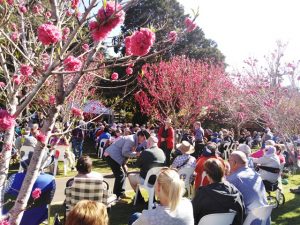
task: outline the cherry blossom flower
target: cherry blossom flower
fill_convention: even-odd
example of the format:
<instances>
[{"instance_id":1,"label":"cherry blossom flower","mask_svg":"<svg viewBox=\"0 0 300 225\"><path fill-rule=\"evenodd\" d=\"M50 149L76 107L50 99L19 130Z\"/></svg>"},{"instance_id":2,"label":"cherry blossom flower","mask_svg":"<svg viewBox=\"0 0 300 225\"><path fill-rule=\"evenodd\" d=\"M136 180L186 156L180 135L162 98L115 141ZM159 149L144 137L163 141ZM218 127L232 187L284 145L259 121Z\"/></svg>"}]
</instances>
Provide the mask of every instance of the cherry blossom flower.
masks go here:
<instances>
[{"instance_id":1,"label":"cherry blossom flower","mask_svg":"<svg viewBox=\"0 0 300 225\"><path fill-rule=\"evenodd\" d=\"M92 37L94 41L102 41L112 30L123 22L125 18L125 13L122 9L121 5L117 4L116 9L115 7L115 3L113 2L108 2L105 8L103 6L98 12L97 17L97 21L94 21L89 24L89 28L91 32Z\"/></svg>"},{"instance_id":2,"label":"cherry blossom flower","mask_svg":"<svg viewBox=\"0 0 300 225\"><path fill-rule=\"evenodd\" d=\"M85 52L89 50L89 45L86 43L82 45L82 48Z\"/></svg>"},{"instance_id":3,"label":"cherry blossom flower","mask_svg":"<svg viewBox=\"0 0 300 225\"><path fill-rule=\"evenodd\" d=\"M68 71L79 71L81 69L82 63L79 59L73 56L68 56L64 61L63 63L64 65L65 70Z\"/></svg>"},{"instance_id":4,"label":"cherry blossom flower","mask_svg":"<svg viewBox=\"0 0 300 225\"><path fill-rule=\"evenodd\" d=\"M113 74L112 72L111 79L113 80L117 80L119 76L118 73L114 72Z\"/></svg>"},{"instance_id":5,"label":"cherry blossom flower","mask_svg":"<svg viewBox=\"0 0 300 225\"><path fill-rule=\"evenodd\" d=\"M50 24L42 24L42 25L38 27L38 37L39 41L40 41L45 45L55 44L56 43L62 39L62 35L60 30L54 25Z\"/></svg>"},{"instance_id":6,"label":"cherry blossom flower","mask_svg":"<svg viewBox=\"0 0 300 225\"><path fill-rule=\"evenodd\" d=\"M15 42L17 42L19 40L20 34L18 31L14 31L16 32L12 32L10 35L10 38Z\"/></svg>"},{"instance_id":7,"label":"cherry blossom flower","mask_svg":"<svg viewBox=\"0 0 300 225\"><path fill-rule=\"evenodd\" d=\"M33 15L34 14L41 14L44 10L43 6L40 4L35 4L32 8Z\"/></svg>"},{"instance_id":8,"label":"cherry blossom flower","mask_svg":"<svg viewBox=\"0 0 300 225\"><path fill-rule=\"evenodd\" d=\"M69 36L70 30L68 27L65 27L62 32L63 34L62 38L63 40L67 40L68 36Z\"/></svg>"},{"instance_id":9,"label":"cherry blossom flower","mask_svg":"<svg viewBox=\"0 0 300 225\"><path fill-rule=\"evenodd\" d=\"M23 75L28 77L28 76L32 75L33 71L33 68L31 66L27 65L23 65L25 64L21 65L20 69L20 73Z\"/></svg>"},{"instance_id":10,"label":"cherry blossom flower","mask_svg":"<svg viewBox=\"0 0 300 225\"><path fill-rule=\"evenodd\" d=\"M177 39L177 32L175 31L171 31L168 35L168 40L173 43L175 43Z\"/></svg>"},{"instance_id":11,"label":"cherry blossom flower","mask_svg":"<svg viewBox=\"0 0 300 225\"><path fill-rule=\"evenodd\" d=\"M127 75L131 75L133 73L133 69L131 67L127 67L126 69L126 73Z\"/></svg>"},{"instance_id":12,"label":"cherry blossom flower","mask_svg":"<svg viewBox=\"0 0 300 225\"><path fill-rule=\"evenodd\" d=\"M19 5L19 8L20 12L25 13L27 13L27 10L26 6L22 4L23 5Z\"/></svg>"},{"instance_id":13,"label":"cherry blossom flower","mask_svg":"<svg viewBox=\"0 0 300 225\"><path fill-rule=\"evenodd\" d=\"M51 95L49 98L49 104L51 105L55 105L56 101L56 99L54 95Z\"/></svg>"},{"instance_id":14,"label":"cherry blossom flower","mask_svg":"<svg viewBox=\"0 0 300 225\"><path fill-rule=\"evenodd\" d=\"M6 86L4 82L0 82L0 88L4 88Z\"/></svg>"},{"instance_id":15,"label":"cherry blossom flower","mask_svg":"<svg viewBox=\"0 0 300 225\"><path fill-rule=\"evenodd\" d=\"M0 109L0 131L6 131L13 127L15 124L15 120L14 116L13 116L6 110L4 110Z\"/></svg>"},{"instance_id":16,"label":"cherry blossom flower","mask_svg":"<svg viewBox=\"0 0 300 225\"><path fill-rule=\"evenodd\" d=\"M21 76L15 75L14 75L12 80L15 85L20 85L21 81L22 83Z\"/></svg>"},{"instance_id":17,"label":"cherry blossom flower","mask_svg":"<svg viewBox=\"0 0 300 225\"><path fill-rule=\"evenodd\" d=\"M72 0L71 3L71 8L74 9L78 8L79 4L79 0Z\"/></svg>"},{"instance_id":18,"label":"cherry blossom flower","mask_svg":"<svg viewBox=\"0 0 300 225\"><path fill-rule=\"evenodd\" d=\"M10 225L9 221L7 220L1 220L0 223L0 225ZM1 3L1 2L0 1L0 3Z\"/></svg>"},{"instance_id":19,"label":"cherry blossom flower","mask_svg":"<svg viewBox=\"0 0 300 225\"><path fill-rule=\"evenodd\" d=\"M187 30L187 32L191 32L196 29L197 25L197 24L193 22L190 18L186 17L184 22Z\"/></svg>"},{"instance_id":20,"label":"cherry blossom flower","mask_svg":"<svg viewBox=\"0 0 300 225\"><path fill-rule=\"evenodd\" d=\"M34 191L33 190L31 195L34 200L38 199L38 197L39 199L42 192L40 188L35 188Z\"/></svg>"},{"instance_id":21,"label":"cherry blossom flower","mask_svg":"<svg viewBox=\"0 0 300 225\"><path fill-rule=\"evenodd\" d=\"M139 56L143 56L147 54L154 43L155 39L155 34L150 29L146 28L141 28L140 30L133 33L130 37L126 37L125 42L126 49L126 53L129 55Z\"/></svg>"},{"instance_id":22,"label":"cherry blossom flower","mask_svg":"<svg viewBox=\"0 0 300 225\"><path fill-rule=\"evenodd\" d=\"M36 135L37 142L38 141L44 144L46 143L46 136L41 132L40 131L38 135Z\"/></svg>"},{"instance_id":23,"label":"cherry blossom flower","mask_svg":"<svg viewBox=\"0 0 300 225\"><path fill-rule=\"evenodd\" d=\"M52 16L51 12L47 11L45 14L46 19L47 18L50 18Z\"/></svg>"},{"instance_id":24,"label":"cherry blossom flower","mask_svg":"<svg viewBox=\"0 0 300 225\"><path fill-rule=\"evenodd\" d=\"M71 112L74 116L78 117L82 116L82 111L79 109L75 107L73 107L71 108Z\"/></svg>"}]
</instances>

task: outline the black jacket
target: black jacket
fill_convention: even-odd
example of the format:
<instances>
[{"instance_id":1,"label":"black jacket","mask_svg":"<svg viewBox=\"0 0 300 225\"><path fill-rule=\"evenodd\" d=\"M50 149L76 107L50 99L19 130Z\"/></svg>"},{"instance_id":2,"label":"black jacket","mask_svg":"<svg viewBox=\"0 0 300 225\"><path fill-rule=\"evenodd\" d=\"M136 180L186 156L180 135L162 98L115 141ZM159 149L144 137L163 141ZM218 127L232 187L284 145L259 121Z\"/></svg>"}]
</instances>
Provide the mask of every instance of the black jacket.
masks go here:
<instances>
[{"instance_id":1,"label":"black jacket","mask_svg":"<svg viewBox=\"0 0 300 225\"><path fill-rule=\"evenodd\" d=\"M197 225L202 217L209 214L216 213L224 213L229 212L230 209L235 211L237 213L233 222L233 225L242 225L245 218L245 208L243 198L241 193L231 184L227 182L222 183L215 183L207 185L199 188L192 202L193 206L194 216L195 225Z\"/></svg>"}]
</instances>

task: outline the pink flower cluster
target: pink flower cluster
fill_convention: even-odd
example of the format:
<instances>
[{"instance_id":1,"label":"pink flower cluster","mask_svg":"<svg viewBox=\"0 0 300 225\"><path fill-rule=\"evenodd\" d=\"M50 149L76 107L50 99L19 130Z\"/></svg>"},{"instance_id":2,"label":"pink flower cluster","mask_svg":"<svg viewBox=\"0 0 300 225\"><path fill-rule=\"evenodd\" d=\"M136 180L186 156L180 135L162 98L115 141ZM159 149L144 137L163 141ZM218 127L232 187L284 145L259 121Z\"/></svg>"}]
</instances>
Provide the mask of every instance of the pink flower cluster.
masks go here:
<instances>
[{"instance_id":1,"label":"pink flower cluster","mask_svg":"<svg viewBox=\"0 0 300 225\"><path fill-rule=\"evenodd\" d=\"M118 73L114 72L113 74L112 72L111 79L113 80L117 80L119 76Z\"/></svg>"},{"instance_id":2,"label":"pink flower cluster","mask_svg":"<svg viewBox=\"0 0 300 225\"><path fill-rule=\"evenodd\" d=\"M51 105L55 105L56 101L56 99L54 95L51 95L49 98L49 104Z\"/></svg>"},{"instance_id":3,"label":"pink flower cluster","mask_svg":"<svg viewBox=\"0 0 300 225\"><path fill-rule=\"evenodd\" d=\"M115 7L115 3L113 2L108 2L105 9L103 6L98 12L97 17L97 21L93 21L89 24L89 28L91 32L92 37L94 41L102 41L112 30L123 22L125 18L125 14L122 8L118 3L116 9Z\"/></svg>"},{"instance_id":4,"label":"pink flower cluster","mask_svg":"<svg viewBox=\"0 0 300 225\"><path fill-rule=\"evenodd\" d=\"M4 82L0 82L0 88L4 88L6 85Z\"/></svg>"},{"instance_id":5,"label":"pink flower cluster","mask_svg":"<svg viewBox=\"0 0 300 225\"><path fill-rule=\"evenodd\" d=\"M42 42L45 45L55 44L56 43L62 39L62 35L61 32L55 25L51 24L42 24L42 25L38 27L38 32L37 30L38 36L38 40Z\"/></svg>"},{"instance_id":6,"label":"pink flower cluster","mask_svg":"<svg viewBox=\"0 0 300 225\"><path fill-rule=\"evenodd\" d=\"M12 41L17 42L19 40L20 34L18 31L15 31L10 34L10 39L11 37Z\"/></svg>"},{"instance_id":7,"label":"pink flower cluster","mask_svg":"<svg viewBox=\"0 0 300 225\"><path fill-rule=\"evenodd\" d=\"M0 225L10 225L9 221L5 220L1 220L0 223ZM1 3L1 2L0 1L0 3Z\"/></svg>"},{"instance_id":8,"label":"pink flower cluster","mask_svg":"<svg viewBox=\"0 0 300 225\"><path fill-rule=\"evenodd\" d=\"M140 30L133 33L132 35L125 38L126 54L128 55L139 56L143 56L147 54L150 50L155 41L155 34L150 29L146 28L141 28Z\"/></svg>"},{"instance_id":9,"label":"pink flower cluster","mask_svg":"<svg viewBox=\"0 0 300 225\"><path fill-rule=\"evenodd\" d=\"M35 188L31 195L34 200L35 200L39 198L40 198L40 196L42 192L40 188Z\"/></svg>"},{"instance_id":10,"label":"pink flower cluster","mask_svg":"<svg viewBox=\"0 0 300 225\"><path fill-rule=\"evenodd\" d=\"M33 4L32 10L33 14L41 14L44 10L43 6L40 4L35 4L34 6Z\"/></svg>"},{"instance_id":11,"label":"pink flower cluster","mask_svg":"<svg viewBox=\"0 0 300 225\"><path fill-rule=\"evenodd\" d=\"M46 136L41 132L40 131L38 135L36 135L37 142L38 141L44 144L46 143Z\"/></svg>"},{"instance_id":12,"label":"pink flower cluster","mask_svg":"<svg viewBox=\"0 0 300 225\"><path fill-rule=\"evenodd\" d=\"M79 0L72 0L71 3L71 8L74 9L78 8L79 4Z\"/></svg>"},{"instance_id":13,"label":"pink flower cluster","mask_svg":"<svg viewBox=\"0 0 300 225\"><path fill-rule=\"evenodd\" d=\"M25 5L24 4L20 4L22 5L19 5L19 9L21 13L27 13L27 9Z\"/></svg>"},{"instance_id":14,"label":"pink flower cluster","mask_svg":"<svg viewBox=\"0 0 300 225\"><path fill-rule=\"evenodd\" d=\"M81 60L73 56L68 56L64 61L63 63L64 65L65 70L68 71L79 71L81 68L82 64Z\"/></svg>"},{"instance_id":15,"label":"pink flower cluster","mask_svg":"<svg viewBox=\"0 0 300 225\"><path fill-rule=\"evenodd\" d=\"M13 127L15 124L15 119L13 115L12 117L12 115L8 113L8 111L0 109L0 131L6 131Z\"/></svg>"},{"instance_id":16,"label":"pink flower cluster","mask_svg":"<svg viewBox=\"0 0 300 225\"><path fill-rule=\"evenodd\" d=\"M13 5L14 1L15 0L6 0L7 4L8 2L8 5ZM5 0L0 0L0 4L3 4L5 1Z\"/></svg>"},{"instance_id":17,"label":"pink flower cluster","mask_svg":"<svg viewBox=\"0 0 300 225\"><path fill-rule=\"evenodd\" d=\"M29 76L32 75L33 71L33 68L31 66L27 65L23 65L25 64L21 65L20 69L20 73L25 76Z\"/></svg>"},{"instance_id":18,"label":"pink flower cluster","mask_svg":"<svg viewBox=\"0 0 300 225\"><path fill-rule=\"evenodd\" d=\"M126 69L126 73L127 75L131 75L133 73L133 69L131 67L127 67Z\"/></svg>"},{"instance_id":19,"label":"pink flower cluster","mask_svg":"<svg viewBox=\"0 0 300 225\"><path fill-rule=\"evenodd\" d=\"M86 52L89 50L89 45L86 43L82 45L82 49Z\"/></svg>"},{"instance_id":20,"label":"pink flower cluster","mask_svg":"<svg viewBox=\"0 0 300 225\"><path fill-rule=\"evenodd\" d=\"M175 31L171 31L168 35L168 40L173 43L175 43L177 39L177 32Z\"/></svg>"},{"instance_id":21,"label":"pink flower cluster","mask_svg":"<svg viewBox=\"0 0 300 225\"><path fill-rule=\"evenodd\" d=\"M190 18L186 17L184 22L187 30L187 32L191 32L196 29L197 25L197 24L193 22Z\"/></svg>"},{"instance_id":22,"label":"pink flower cluster","mask_svg":"<svg viewBox=\"0 0 300 225\"><path fill-rule=\"evenodd\" d=\"M71 112L74 116L78 117L82 116L82 111L80 109L73 107L71 108Z\"/></svg>"},{"instance_id":23,"label":"pink flower cluster","mask_svg":"<svg viewBox=\"0 0 300 225\"><path fill-rule=\"evenodd\" d=\"M67 40L68 36L69 36L70 30L68 27L65 27L63 30L63 34L62 38L63 40Z\"/></svg>"},{"instance_id":24,"label":"pink flower cluster","mask_svg":"<svg viewBox=\"0 0 300 225\"><path fill-rule=\"evenodd\" d=\"M20 85L22 81L21 78L21 76L19 76L15 74L16 75L14 75L12 80L15 85Z\"/></svg>"}]
</instances>

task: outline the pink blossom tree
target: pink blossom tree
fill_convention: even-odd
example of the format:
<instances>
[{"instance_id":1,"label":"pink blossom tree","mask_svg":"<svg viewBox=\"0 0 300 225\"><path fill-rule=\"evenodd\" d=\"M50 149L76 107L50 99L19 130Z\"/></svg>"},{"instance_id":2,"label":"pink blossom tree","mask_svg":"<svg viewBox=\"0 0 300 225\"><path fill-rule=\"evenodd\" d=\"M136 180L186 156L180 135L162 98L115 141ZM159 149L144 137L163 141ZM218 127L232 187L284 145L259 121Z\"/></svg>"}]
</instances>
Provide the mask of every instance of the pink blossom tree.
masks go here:
<instances>
[{"instance_id":1,"label":"pink blossom tree","mask_svg":"<svg viewBox=\"0 0 300 225\"><path fill-rule=\"evenodd\" d=\"M43 156L47 150L46 145L50 136L57 118L67 100L72 98L74 90L80 91L80 85L84 80L84 76L101 73L105 68L113 68L117 66L128 66L133 62L148 57L147 55L152 47L156 49L154 56L173 46L171 45L163 49L154 44L155 34L149 28L141 28L126 39L125 45L128 50L128 55L124 57L105 58L98 52L106 46L101 43L114 28L123 22L126 11L130 5L135 4L137 0L126 1L123 5L113 2L102 1L102 7L97 0L85 1L73 1L51 0L47 6L37 2L6 0L8 1L0 1L0 36L1 40L0 47L0 66L1 81L0 86L1 94L4 98L6 108L1 110L0 130L5 132L4 146L0 159L0 196L4 195L3 190L8 171L14 134L15 119L21 116L22 112L36 99L41 99L40 92L44 88L48 90L46 98L49 104L43 126L37 138L39 143L35 149L22 186L16 201L9 215L10 224L19 224L31 193L32 188L41 168ZM100 7L94 20L91 11ZM27 91L24 95L19 94L26 87ZM80 97L74 94L73 99ZM3 205L2 198L0 205ZM82 7L78 8L79 3Z\"/></svg>"},{"instance_id":2,"label":"pink blossom tree","mask_svg":"<svg viewBox=\"0 0 300 225\"><path fill-rule=\"evenodd\" d=\"M134 96L140 105L142 112L155 119L161 120L167 117L171 117L174 122L175 127L179 127L181 125L184 129L189 124L193 122L197 119L200 119L214 109L216 100L221 97L223 92L230 84L229 80L224 71L223 66L213 65L199 61L190 59L183 57L176 57L167 62L163 61L157 64L147 64L143 66L143 69L138 80L141 90Z\"/></svg>"}]
</instances>

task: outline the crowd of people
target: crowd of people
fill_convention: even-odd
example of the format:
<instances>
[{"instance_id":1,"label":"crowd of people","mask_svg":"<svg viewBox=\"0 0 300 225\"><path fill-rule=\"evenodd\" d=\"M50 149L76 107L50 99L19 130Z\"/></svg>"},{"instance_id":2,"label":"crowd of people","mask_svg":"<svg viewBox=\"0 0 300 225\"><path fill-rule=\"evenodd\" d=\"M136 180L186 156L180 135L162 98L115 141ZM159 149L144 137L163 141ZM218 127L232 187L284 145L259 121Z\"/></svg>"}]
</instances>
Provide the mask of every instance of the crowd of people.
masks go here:
<instances>
[{"instance_id":1,"label":"crowd of people","mask_svg":"<svg viewBox=\"0 0 300 225\"><path fill-rule=\"evenodd\" d=\"M103 180L102 174L92 171L92 161L90 157L84 154L83 144L86 139L90 139L95 147L99 149L101 141L105 140L103 159L107 162L115 178L113 190L119 201L130 198L126 195L125 182L128 179L133 191L137 191L137 204L144 204L145 200L137 187L144 182L149 169L156 167L164 168L149 183L155 186L155 195L159 204L154 204L154 208L135 213L130 217L129 224L180 224L187 225L198 224L202 217L209 214L235 211L234 225L242 224L249 212L254 209L268 204L266 192L268 185L276 183L280 177L280 172L285 164L290 162L290 154L280 142L280 136L274 135L268 127L262 132L250 132L244 129L237 140L232 129L221 129L218 133L208 129L203 129L200 122L195 122L188 131L180 130L174 130L171 119L166 119L161 126L148 124L144 125L95 123L86 124L82 121L77 122L69 137L54 135L50 138L48 145L49 150L58 145L66 145L70 147L65 156L72 168L76 168L78 173L75 177ZM91 201L80 201L71 211L66 221L67 225L84 224L109 224L105 205ZM39 123L33 123L17 127L14 149L17 154L22 146L36 147L37 142L36 136L39 131ZM16 195L22 184L31 155L21 159L22 171L10 177L5 191L7 196ZM42 172L35 183L35 187L42 188L43 198L50 204L56 187L54 176ZM188 179L194 185L195 193L192 200L184 198L184 185L178 171L184 168L193 168L194 172ZM43 220L47 214L45 204L35 204L34 209L27 210L22 220L28 222L27 218L33 219L32 213L40 212L41 216L30 224L37 224ZM127 164L129 158L135 159L135 165L138 171L128 173ZM233 149L227 161L224 153L228 148ZM59 134L62 130L56 127L53 133ZM73 178L65 185L69 187L73 185ZM255 152L251 152L254 147L259 150ZM65 129L69 129L66 125Z\"/></svg>"}]
</instances>

